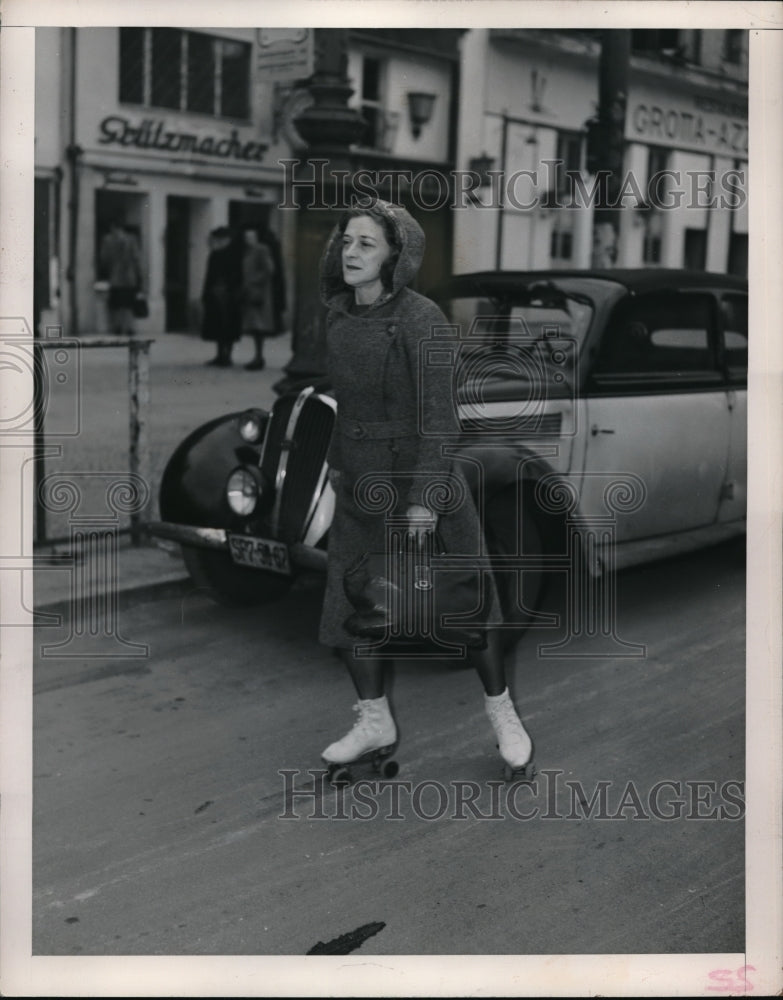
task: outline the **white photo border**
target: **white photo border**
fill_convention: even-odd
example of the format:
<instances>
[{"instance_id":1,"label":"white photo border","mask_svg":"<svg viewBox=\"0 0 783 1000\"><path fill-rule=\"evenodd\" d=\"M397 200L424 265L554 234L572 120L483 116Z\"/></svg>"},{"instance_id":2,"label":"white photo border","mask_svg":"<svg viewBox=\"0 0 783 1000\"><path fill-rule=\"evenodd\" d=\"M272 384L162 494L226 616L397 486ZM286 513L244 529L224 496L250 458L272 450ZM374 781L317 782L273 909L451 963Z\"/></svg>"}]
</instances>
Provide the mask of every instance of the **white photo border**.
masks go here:
<instances>
[{"instance_id":1,"label":"white photo border","mask_svg":"<svg viewBox=\"0 0 783 1000\"><path fill-rule=\"evenodd\" d=\"M750 281L749 449L748 580L747 588L746 951L743 955L374 956L355 954L340 959L312 957L44 957L31 955L32 629L6 629L0 640L1 813L0 988L4 995L110 996L497 995L714 996L713 970L749 966L755 993L769 996L783 989L781 966L783 883L781 876L781 634L783 378L783 212L779 182L783 174L783 6L777 3L594 2L587 0L542 3L448 0L373 2L327 0L225 0L218 6L211 0L141 0L125 3L91 0L6 0L3 11L0 105L2 164L0 176L0 316L32 316L34 26L146 24L205 26L227 23L243 26L263 20L267 26L441 26L600 27L742 27L750 31ZM19 481L29 450L1 447L0 452L0 553L20 550ZM0 371L0 414L13 392L27 387ZM0 607L18 599L0 575Z\"/></svg>"}]
</instances>

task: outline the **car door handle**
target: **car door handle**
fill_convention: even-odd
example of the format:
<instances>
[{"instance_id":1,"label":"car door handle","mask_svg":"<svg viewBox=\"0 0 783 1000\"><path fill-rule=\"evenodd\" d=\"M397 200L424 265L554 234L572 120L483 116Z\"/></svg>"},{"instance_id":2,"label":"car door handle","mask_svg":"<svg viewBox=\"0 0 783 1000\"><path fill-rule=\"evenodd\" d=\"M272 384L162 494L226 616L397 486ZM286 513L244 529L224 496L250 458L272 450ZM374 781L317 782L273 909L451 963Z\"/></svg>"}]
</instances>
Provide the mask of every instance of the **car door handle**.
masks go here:
<instances>
[{"instance_id":1,"label":"car door handle","mask_svg":"<svg viewBox=\"0 0 783 1000\"><path fill-rule=\"evenodd\" d=\"M615 433L614 429L599 428L597 424L593 424L591 428L591 433L594 437L599 434L613 434Z\"/></svg>"}]
</instances>

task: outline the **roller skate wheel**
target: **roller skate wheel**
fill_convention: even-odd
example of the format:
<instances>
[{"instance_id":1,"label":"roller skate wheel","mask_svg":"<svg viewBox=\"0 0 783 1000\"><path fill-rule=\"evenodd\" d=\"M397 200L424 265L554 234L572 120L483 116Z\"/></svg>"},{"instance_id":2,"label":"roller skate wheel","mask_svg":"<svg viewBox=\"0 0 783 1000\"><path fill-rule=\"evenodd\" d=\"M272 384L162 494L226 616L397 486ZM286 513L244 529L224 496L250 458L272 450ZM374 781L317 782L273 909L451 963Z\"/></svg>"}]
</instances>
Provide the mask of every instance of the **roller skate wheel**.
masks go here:
<instances>
[{"instance_id":1,"label":"roller skate wheel","mask_svg":"<svg viewBox=\"0 0 783 1000\"><path fill-rule=\"evenodd\" d=\"M533 762L530 761L520 768L513 768L508 762L504 766L504 777L506 781L518 780L525 781L531 781L536 773Z\"/></svg>"},{"instance_id":2,"label":"roller skate wheel","mask_svg":"<svg viewBox=\"0 0 783 1000\"><path fill-rule=\"evenodd\" d=\"M352 780L351 774L348 768L343 765L331 765L328 770L328 780L333 786L340 787L348 786Z\"/></svg>"},{"instance_id":3,"label":"roller skate wheel","mask_svg":"<svg viewBox=\"0 0 783 1000\"><path fill-rule=\"evenodd\" d=\"M399 767L398 762L391 760L385 762L381 765L380 772L383 778L393 778L399 773Z\"/></svg>"}]
</instances>

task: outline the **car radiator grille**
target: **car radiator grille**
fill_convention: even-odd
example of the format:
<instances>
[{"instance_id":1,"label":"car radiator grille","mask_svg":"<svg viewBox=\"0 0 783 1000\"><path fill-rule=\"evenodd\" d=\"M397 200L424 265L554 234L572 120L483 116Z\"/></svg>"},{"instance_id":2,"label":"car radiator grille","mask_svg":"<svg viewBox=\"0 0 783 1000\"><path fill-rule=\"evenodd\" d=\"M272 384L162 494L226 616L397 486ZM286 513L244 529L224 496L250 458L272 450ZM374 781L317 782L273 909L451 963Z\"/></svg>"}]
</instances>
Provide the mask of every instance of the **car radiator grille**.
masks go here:
<instances>
[{"instance_id":1,"label":"car radiator grille","mask_svg":"<svg viewBox=\"0 0 783 1000\"><path fill-rule=\"evenodd\" d=\"M334 424L335 414L331 406L316 396L311 396L304 403L293 430L285 476L281 489L277 538L290 544L300 540L304 532L328 449Z\"/></svg>"},{"instance_id":2,"label":"car radiator grille","mask_svg":"<svg viewBox=\"0 0 783 1000\"><path fill-rule=\"evenodd\" d=\"M280 398L274 405L266 432L261 463L261 468L266 477L270 482L274 482L280 460L282 447L287 425L296 400L295 396Z\"/></svg>"}]
</instances>

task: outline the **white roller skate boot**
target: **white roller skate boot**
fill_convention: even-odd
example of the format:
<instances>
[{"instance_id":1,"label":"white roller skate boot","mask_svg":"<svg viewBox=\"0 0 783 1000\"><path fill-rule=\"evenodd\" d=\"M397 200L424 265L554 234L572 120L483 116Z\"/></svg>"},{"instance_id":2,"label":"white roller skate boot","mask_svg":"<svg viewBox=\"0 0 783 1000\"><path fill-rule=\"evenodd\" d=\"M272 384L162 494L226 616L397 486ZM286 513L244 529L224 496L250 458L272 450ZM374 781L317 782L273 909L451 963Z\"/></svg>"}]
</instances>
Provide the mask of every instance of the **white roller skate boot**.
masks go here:
<instances>
[{"instance_id":1,"label":"white roller skate boot","mask_svg":"<svg viewBox=\"0 0 783 1000\"><path fill-rule=\"evenodd\" d=\"M371 764L374 770L386 777L391 777L398 772L396 763L387 759L393 752L397 737L397 729L389 708L386 695L376 699L359 700L353 707L358 716L351 730L341 739L328 746L322 753L322 758L328 767L330 781L334 783L349 783L352 779L346 765L365 761Z\"/></svg>"},{"instance_id":2,"label":"white roller skate boot","mask_svg":"<svg viewBox=\"0 0 783 1000\"><path fill-rule=\"evenodd\" d=\"M500 752L505 764L504 770L506 781L516 776L529 780L535 775L535 769L533 763L533 743L520 720L506 687L503 693L497 696L489 696L485 694L485 707L496 736Z\"/></svg>"}]
</instances>

